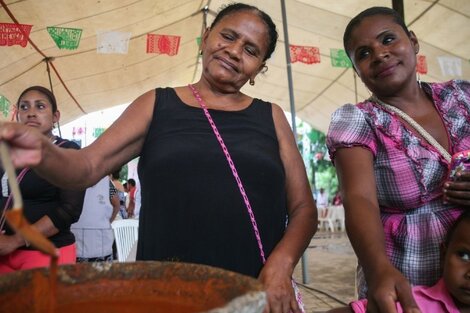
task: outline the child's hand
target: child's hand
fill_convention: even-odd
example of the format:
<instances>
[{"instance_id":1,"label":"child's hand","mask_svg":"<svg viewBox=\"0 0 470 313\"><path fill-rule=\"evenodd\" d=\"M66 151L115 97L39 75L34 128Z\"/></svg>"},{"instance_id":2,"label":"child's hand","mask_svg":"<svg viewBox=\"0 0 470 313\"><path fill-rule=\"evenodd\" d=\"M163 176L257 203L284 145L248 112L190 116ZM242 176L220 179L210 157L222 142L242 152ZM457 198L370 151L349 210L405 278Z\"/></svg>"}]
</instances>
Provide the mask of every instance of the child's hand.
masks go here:
<instances>
[{"instance_id":1,"label":"child's hand","mask_svg":"<svg viewBox=\"0 0 470 313\"><path fill-rule=\"evenodd\" d=\"M453 204L470 208L470 171L466 170L457 172L453 180L447 181L444 185L443 194L444 192L444 201Z\"/></svg>"}]
</instances>

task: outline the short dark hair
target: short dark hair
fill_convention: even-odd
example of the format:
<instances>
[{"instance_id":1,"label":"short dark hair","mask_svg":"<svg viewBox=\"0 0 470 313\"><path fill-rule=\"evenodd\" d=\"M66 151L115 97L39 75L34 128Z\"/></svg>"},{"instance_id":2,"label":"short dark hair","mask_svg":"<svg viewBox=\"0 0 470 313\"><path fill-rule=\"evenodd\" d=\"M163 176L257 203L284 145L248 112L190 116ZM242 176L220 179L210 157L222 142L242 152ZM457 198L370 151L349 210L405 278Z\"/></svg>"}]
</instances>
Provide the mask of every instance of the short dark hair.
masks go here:
<instances>
[{"instance_id":1,"label":"short dark hair","mask_svg":"<svg viewBox=\"0 0 470 313\"><path fill-rule=\"evenodd\" d=\"M466 220L470 220L470 210L464 210L462 214L459 217L454 223L449 230L444 241L445 247L449 247L449 245L456 230L458 226L461 222Z\"/></svg>"},{"instance_id":2,"label":"short dark hair","mask_svg":"<svg viewBox=\"0 0 470 313\"><path fill-rule=\"evenodd\" d=\"M134 188L136 186L136 182L133 178L129 178L131 179L127 179L129 180L127 181L129 185L133 186Z\"/></svg>"},{"instance_id":3,"label":"short dark hair","mask_svg":"<svg viewBox=\"0 0 470 313\"><path fill-rule=\"evenodd\" d=\"M401 26L408 36L410 36L410 32L407 27L402 17L398 12L393 9L386 7L371 7L361 12L353 18L350 21L346 27L343 37L343 45L345 50L349 58L348 49L348 45L351 38L352 32L362 21L364 19L371 16L379 15L392 16L395 23Z\"/></svg>"},{"instance_id":4,"label":"short dark hair","mask_svg":"<svg viewBox=\"0 0 470 313\"><path fill-rule=\"evenodd\" d=\"M116 179L120 179L120 174L122 167L118 169L111 173L112 178L116 180Z\"/></svg>"},{"instance_id":5,"label":"short dark hair","mask_svg":"<svg viewBox=\"0 0 470 313\"><path fill-rule=\"evenodd\" d=\"M212 23L210 27L211 29L221 21L225 17L233 13L241 11L252 11L258 15L263 21L266 25L268 29L269 38L268 43L268 48L264 57L263 62L270 58L276 47L278 37L278 33L276 29L276 26L269 15L263 11L254 6L242 3L233 3L222 7Z\"/></svg>"},{"instance_id":6,"label":"short dark hair","mask_svg":"<svg viewBox=\"0 0 470 313\"><path fill-rule=\"evenodd\" d=\"M19 107L19 103L22 97L28 92L33 90L41 93L47 97L52 107L52 112L54 113L58 111L57 103L56 99L53 93L48 89L42 86L31 86L23 91L20 95L17 102L17 108Z\"/></svg>"}]
</instances>

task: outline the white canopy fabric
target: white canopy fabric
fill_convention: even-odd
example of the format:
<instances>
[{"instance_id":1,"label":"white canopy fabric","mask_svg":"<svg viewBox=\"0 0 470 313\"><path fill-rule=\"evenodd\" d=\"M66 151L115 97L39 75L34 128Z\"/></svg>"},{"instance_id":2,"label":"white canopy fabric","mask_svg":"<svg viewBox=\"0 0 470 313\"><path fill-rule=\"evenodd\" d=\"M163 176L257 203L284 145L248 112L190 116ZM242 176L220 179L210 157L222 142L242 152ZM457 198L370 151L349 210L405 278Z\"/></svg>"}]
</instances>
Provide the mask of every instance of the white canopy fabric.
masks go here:
<instances>
[{"instance_id":1,"label":"white canopy fabric","mask_svg":"<svg viewBox=\"0 0 470 313\"><path fill-rule=\"evenodd\" d=\"M197 81L200 75L201 65L198 61L198 50L197 39L201 34L204 18L201 9L208 4L209 10L207 21L209 25L222 4L230 2L225 0L46 0L0 0L4 7L0 8L0 23L13 23L5 6L19 23L33 25L27 46L0 46L0 94L13 104L22 90L32 85L50 86L45 57L51 58L51 77L53 90L58 100L62 124L88 113L131 101L144 92L159 86L178 86ZM391 6L391 0L285 0L290 44L320 48L321 62L309 65L297 62L292 64L296 115L320 131L326 131L333 111L344 103L353 102L369 97L369 93L358 78L356 91L353 69L333 67L330 58L330 49L341 49L343 31L350 18L369 6ZM420 55L426 56L428 73L420 77L425 81L444 81L454 78L470 79L470 0L406 0L405 5L405 19L420 41ZM243 90L249 95L279 104L288 112L290 108L281 6L281 2L273 0L242 1L257 6L271 15L277 26L280 35L276 51L267 64L269 68L266 74L259 75L254 86L246 85ZM103 31L126 32L131 34L126 54L103 54L97 52L97 34ZM148 33L155 34L181 36L178 54L173 56L145 52ZM50 26L82 29L80 44L76 50L59 49L47 31ZM460 63L461 74L453 73L444 75L439 64L438 57L452 57ZM34 48L33 42L43 55Z\"/></svg>"}]
</instances>

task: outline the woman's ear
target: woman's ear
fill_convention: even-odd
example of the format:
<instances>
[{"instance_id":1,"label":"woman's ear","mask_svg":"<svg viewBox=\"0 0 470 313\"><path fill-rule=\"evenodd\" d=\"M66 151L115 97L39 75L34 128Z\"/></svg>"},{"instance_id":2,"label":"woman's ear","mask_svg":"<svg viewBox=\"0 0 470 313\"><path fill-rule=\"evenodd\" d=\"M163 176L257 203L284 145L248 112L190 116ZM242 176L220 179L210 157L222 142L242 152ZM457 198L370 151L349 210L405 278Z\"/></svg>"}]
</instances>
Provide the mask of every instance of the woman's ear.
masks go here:
<instances>
[{"instance_id":1,"label":"woman's ear","mask_svg":"<svg viewBox=\"0 0 470 313\"><path fill-rule=\"evenodd\" d=\"M410 36L409 36L415 52L415 54L418 54L420 48L418 40L416 36L413 31L410 31Z\"/></svg>"},{"instance_id":2,"label":"woman's ear","mask_svg":"<svg viewBox=\"0 0 470 313\"><path fill-rule=\"evenodd\" d=\"M60 119L60 112L58 109L57 111L53 113L53 123L57 123Z\"/></svg>"}]
</instances>

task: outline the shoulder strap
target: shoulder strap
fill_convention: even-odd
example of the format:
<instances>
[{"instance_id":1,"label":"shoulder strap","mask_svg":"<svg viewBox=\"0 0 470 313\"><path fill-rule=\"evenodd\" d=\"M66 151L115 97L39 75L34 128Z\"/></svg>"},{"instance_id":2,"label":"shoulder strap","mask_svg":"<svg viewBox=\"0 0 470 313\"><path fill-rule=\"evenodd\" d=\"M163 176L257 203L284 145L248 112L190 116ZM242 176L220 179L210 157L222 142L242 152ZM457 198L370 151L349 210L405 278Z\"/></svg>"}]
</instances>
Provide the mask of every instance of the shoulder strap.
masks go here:
<instances>
[{"instance_id":1,"label":"shoulder strap","mask_svg":"<svg viewBox=\"0 0 470 313\"><path fill-rule=\"evenodd\" d=\"M207 108L200 95L193 85L189 84L188 86L192 92L194 96L203 110L208 121L224 153L228 163L232 171L234 177L244 201L252 224L255 235L257 241L260 254L263 264L266 264L266 259L261 238L255 217L249 200L242 183L241 179L238 174L237 170L228 150Z\"/></svg>"},{"instance_id":2,"label":"shoulder strap","mask_svg":"<svg viewBox=\"0 0 470 313\"><path fill-rule=\"evenodd\" d=\"M261 239L256 220L249 201L248 197L244 189L241 179L238 174L237 170L228 150L208 110L199 93L192 84L187 85L191 90L194 96L203 110L208 121L223 151L231 169L238 186L241 194L243 198L252 223L253 228L258 245L261 257L263 264L267 263ZM291 281L295 296L297 302L302 313L305 313L302 297L299 290L297 284L292 277Z\"/></svg>"}]
</instances>

